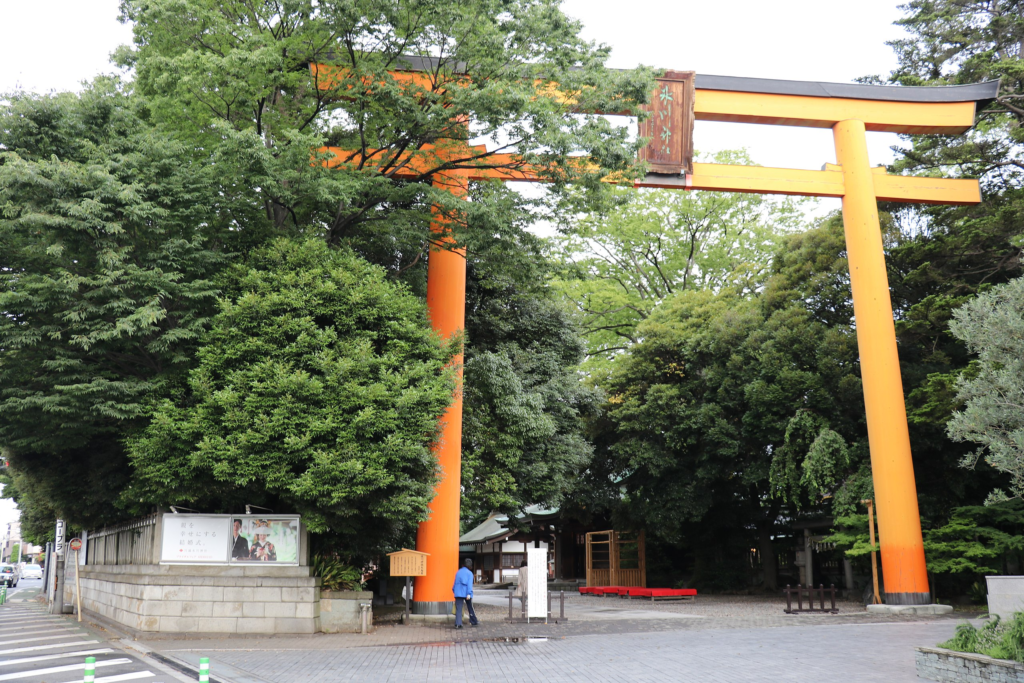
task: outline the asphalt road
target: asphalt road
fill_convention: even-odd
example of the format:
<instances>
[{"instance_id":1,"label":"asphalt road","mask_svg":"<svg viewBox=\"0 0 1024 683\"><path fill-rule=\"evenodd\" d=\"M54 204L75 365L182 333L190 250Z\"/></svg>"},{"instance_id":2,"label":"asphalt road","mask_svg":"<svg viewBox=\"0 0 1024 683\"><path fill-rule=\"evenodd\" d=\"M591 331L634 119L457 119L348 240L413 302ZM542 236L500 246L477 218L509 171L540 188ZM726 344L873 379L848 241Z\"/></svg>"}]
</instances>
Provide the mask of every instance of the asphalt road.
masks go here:
<instances>
[{"instance_id":1,"label":"asphalt road","mask_svg":"<svg viewBox=\"0 0 1024 683\"><path fill-rule=\"evenodd\" d=\"M81 683L84 675L85 657L96 657L95 683L115 683L121 681L139 681L143 683L169 683L186 679L170 674L120 649L79 624L73 617L51 615L35 599L42 587L42 579L22 579L16 587L9 588L7 603L0 607L0 682L27 683Z\"/></svg>"}]
</instances>

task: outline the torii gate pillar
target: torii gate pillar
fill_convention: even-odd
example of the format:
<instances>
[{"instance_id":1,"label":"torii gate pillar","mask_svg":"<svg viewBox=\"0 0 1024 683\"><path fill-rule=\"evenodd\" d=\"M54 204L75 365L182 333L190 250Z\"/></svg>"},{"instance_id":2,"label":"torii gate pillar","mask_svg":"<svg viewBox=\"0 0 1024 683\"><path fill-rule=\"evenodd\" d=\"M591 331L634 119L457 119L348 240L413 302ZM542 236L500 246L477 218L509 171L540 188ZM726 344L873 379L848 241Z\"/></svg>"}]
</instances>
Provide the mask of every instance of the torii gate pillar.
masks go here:
<instances>
[{"instance_id":1,"label":"torii gate pillar","mask_svg":"<svg viewBox=\"0 0 1024 683\"><path fill-rule=\"evenodd\" d=\"M931 603L922 537L915 480L890 294L872 170L869 163L864 124L861 120L845 120L833 126L837 162L842 168L845 189L842 208L862 377L880 543L883 548L882 559L886 603L901 605L926 604Z\"/></svg>"},{"instance_id":2,"label":"torii gate pillar","mask_svg":"<svg viewBox=\"0 0 1024 683\"><path fill-rule=\"evenodd\" d=\"M449 614L454 604L452 586L458 567L458 548L460 533L462 415L462 372L463 354L459 353L452 361L458 367L456 388L453 400L441 419L441 436L435 450L441 472L435 495L430 505L429 518L420 524L417 535L416 550L429 553L427 575L415 577L413 612L417 614ZM436 215L431 229L438 240L430 246L428 261L427 303L432 328L445 340L465 332L466 277L467 267L465 249L444 248L453 241L447 221ZM443 185L453 194L461 197L468 193L468 179L464 173L450 172L438 179L437 184Z\"/></svg>"}]
</instances>

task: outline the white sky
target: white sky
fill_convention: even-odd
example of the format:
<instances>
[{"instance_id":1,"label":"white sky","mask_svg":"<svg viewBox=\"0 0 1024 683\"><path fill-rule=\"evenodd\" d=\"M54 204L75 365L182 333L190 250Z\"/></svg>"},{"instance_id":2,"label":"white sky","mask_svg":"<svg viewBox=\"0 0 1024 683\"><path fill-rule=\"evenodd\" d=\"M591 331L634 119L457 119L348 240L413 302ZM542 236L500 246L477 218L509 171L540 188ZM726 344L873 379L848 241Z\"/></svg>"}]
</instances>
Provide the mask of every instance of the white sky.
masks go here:
<instances>
[{"instance_id":1,"label":"white sky","mask_svg":"<svg viewBox=\"0 0 1024 683\"><path fill-rule=\"evenodd\" d=\"M897 64L893 53L885 43L904 34L891 23L902 15L896 6L903 0L859 0L854 4L832 0L734 0L722 3L672 0L564 0L564 12L583 21L585 38L613 46L610 67L627 68L640 64L708 74L817 81L848 82L863 75L887 75ZM119 44L131 42L131 28L117 23L117 0L0 0L0 25L5 29L0 45L0 93L19 88L40 92L78 89L80 82L112 69L108 56ZM756 163L768 166L816 169L835 160L830 130L704 122L696 122L695 145L701 153L746 147ZM872 164L890 163L893 156L889 148L898 140L894 134L872 133L867 137ZM16 513L8 500L0 500L0 524L6 524ZM839 208L839 200L821 200L820 212Z\"/></svg>"}]
</instances>

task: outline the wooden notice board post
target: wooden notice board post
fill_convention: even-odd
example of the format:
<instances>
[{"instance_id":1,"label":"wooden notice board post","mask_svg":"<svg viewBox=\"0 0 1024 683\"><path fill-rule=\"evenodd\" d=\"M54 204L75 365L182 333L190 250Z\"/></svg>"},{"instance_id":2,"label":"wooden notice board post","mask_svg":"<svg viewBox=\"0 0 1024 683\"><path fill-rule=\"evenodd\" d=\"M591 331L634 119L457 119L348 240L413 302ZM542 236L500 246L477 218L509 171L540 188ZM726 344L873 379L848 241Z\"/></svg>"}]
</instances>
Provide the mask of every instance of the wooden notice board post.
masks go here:
<instances>
[{"instance_id":1,"label":"wooden notice board post","mask_svg":"<svg viewBox=\"0 0 1024 683\"><path fill-rule=\"evenodd\" d=\"M405 614L404 623L408 624L410 620L411 588L411 577L427 576L427 559L429 553L403 548L402 550L388 554L390 561L390 576L402 576L406 578L405 585Z\"/></svg>"}]
</instances>

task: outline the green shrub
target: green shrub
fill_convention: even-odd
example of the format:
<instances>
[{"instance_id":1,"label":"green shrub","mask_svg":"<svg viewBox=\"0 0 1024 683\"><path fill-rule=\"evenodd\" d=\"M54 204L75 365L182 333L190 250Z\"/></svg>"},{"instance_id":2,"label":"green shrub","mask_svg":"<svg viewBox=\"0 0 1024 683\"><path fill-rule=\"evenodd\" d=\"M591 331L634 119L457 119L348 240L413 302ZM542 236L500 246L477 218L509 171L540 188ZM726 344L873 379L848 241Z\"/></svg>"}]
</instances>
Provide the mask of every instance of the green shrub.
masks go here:
<instances>
[{"instance_id":1,"label":"green shrub","mask_svg":"<svg viewBox=\"0 0 1024 683\"><path fill-rule=\"evenodd\" d=\"M1024 662L1024 613L1015 613L1009 622L1002 622L997 615L993 615L990 621L979 629L968 623L959 624L953 638L939 645L939 647L955 651L980 654L997 658Z\"/></svg>"},{"instance_id":2,"label":"green shrub","mask_svg":"<svg viewBox=\"0 0 1024 683\"><path fill-rule=\"evenodd\" d=\"M339 591L362 590L363 586L361 579L362 575L359 569L344 562L336 556L320 554L315 554L312 559L313 574L321 579L321 589L331 591Z\"/></svg>"}]
</instances>

